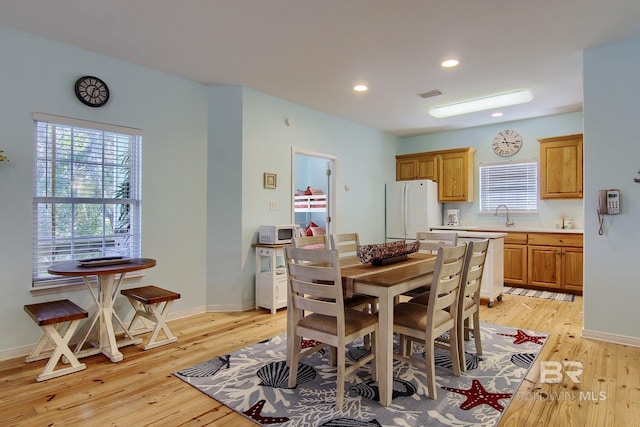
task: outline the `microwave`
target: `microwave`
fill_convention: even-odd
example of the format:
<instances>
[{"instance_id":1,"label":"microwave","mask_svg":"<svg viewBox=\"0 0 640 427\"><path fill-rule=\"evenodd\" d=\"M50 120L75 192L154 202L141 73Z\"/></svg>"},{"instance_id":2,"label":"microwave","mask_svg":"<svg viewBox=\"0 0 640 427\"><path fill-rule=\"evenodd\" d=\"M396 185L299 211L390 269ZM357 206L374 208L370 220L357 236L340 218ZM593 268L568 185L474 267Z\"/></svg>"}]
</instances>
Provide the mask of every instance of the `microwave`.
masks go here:
<instances>
[{"instance_id":1,"label":"microwave","mask_svg":"<svg viewBox=\"0 0 640 427\"><path fill-rule=\"evenodd\" d=\"M259 244L266 244L274 245L278 244L287 244L292 243L292 240L296 233L298 225L294 224L289 224L287 225L268 225L259 227Z\"/></svg>"}]
</instances>

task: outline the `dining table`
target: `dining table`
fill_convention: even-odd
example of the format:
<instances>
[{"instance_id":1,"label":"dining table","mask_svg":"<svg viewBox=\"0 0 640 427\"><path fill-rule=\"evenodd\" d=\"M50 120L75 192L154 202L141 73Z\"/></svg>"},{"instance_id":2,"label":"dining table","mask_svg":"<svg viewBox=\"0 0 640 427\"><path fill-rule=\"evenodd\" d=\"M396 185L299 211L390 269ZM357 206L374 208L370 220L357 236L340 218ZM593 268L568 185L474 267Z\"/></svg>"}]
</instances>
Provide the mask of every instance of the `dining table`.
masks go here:
<instances>
[{"instance_id":1,"label":"dining table","mask_svg":"<svg viewBox=\"0 0 640 427\"><path fill-rule=\"evenodd\" d=\"M378 330L377 343L380 347L380 359L375 362L379 364L378 373L378 383L381 406L387 406L391 405L393 390L393 346L394 304L398 296L408 291L431 284L437 256L433 254L421 253L417 252L407 255L405 260L385 265L374 265L370 263L356 263L350 258L341 263L341 272L345 297L348 297L354 293L378 297Z\"/></svg>"},{"instance_id":2,"label":"dining table","mask_svg":"<svg viewBox=\"0 0 640 427\"><path fill-rule=\"evenodd\" d=\"M92 317L89 326L75 348L74 353L79 358L101 353L108 357L113 362L123 361L123 354L119 351L120 347L141 343L143 339L134 337L114 309L114 303L127 273L150 268L156 266L156 260L148 258L121 258L104 258L84 260L68 261L56 263L48 267L48 274L73 277L82 277L88 289L95 304L96 311ZM124 337L118 340L114 328L114 318L124 332ZM92 345L83 349L92 333L97 327L97 337L88 343ZM97 292L94 288L89 278L93 276L97 277Z\"/></svg>"}]
</instances>

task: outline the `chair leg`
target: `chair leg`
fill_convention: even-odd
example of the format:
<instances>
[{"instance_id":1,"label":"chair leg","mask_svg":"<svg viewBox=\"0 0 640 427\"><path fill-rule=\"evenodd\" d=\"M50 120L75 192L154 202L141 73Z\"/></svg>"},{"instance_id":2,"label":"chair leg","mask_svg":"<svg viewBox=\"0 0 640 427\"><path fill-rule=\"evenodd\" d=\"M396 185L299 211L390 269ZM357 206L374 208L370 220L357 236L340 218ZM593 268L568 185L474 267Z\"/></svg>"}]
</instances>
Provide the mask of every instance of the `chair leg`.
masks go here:
<instances>
[{"instance_id":1,"label":"chair leg","mask_svg":"<svg viewBox=\"0 0 640 427\"><path fill-rule=\"evenodd\" d=\"M468 319L461 322L457 322L457 347L459 359L459 363L460 371L465 372L466 370L466 359L465 348L464 344L465 338L464 340L465 335L468 335L468 329L466 326L468 323Z\"/></svg>"},{"instance_id":2,"label":"chair leg","mask_svg":"<svg viewBox=\"0 0 640 427\"><path fill-rule=\"evenodd\" d=\"M450 334L449 347L451 355L453 372L455 376L460 376L461 372L461 360L459 354L459 347L458 343L460 342L458 331L458 326L454 325L449 332Z\"/></svg>"},{"instance_id":3,"label":"chair leg","mask_svg":"<svg viewBox=\"0 0 640 427\"><path fill-rule=\"evenodd\" d=\"M425 352L426 374L427 387L429 398L435 400L437 397L436 387L435 372L434 345L434 341L429 336L425 343Z\"/></svg>"},{"instance_id":4,"label":"chair leg","mask_svg":"<svg viewBox=\"0 0 640 427\"><path fill-rule=\"evenodd\" d=\"M479 310L474 313L473 320L473 331L476 350L476 354L481 355L483 355L481 342L480 325Z\"/></svg>"},{"instance_id":5,"label":"chair leg","mask_svg":"<svg viewBox=\"0 0 640 427\"><path fill-rule=\"evenodd\" d=\"M346 378L345 377L346 359L345 354L346 350L343 344L339 350L338 348L337 357L337 373L336 396L336 409L340 412L342 409L344 398L344 386Z\"/></svg>"},{"instance_id":6,"label":"chair leg","mask_svg":"<svg viewBox=\"0 0 640 427\"><path fill-rule=\"evenodd\" d=\"M297 380L298 360L301 349L302 337L295 335L293 338L293 343L290 347L288 345L287 364L289 367L289 371L288 388L295 388L297 384Z\"/></svg>"},{"instance_id":7,"label":"chair leg","mask_svg":"<svg viewBox=\"0 0 640 427\"><path fill-rule=\"evenodd\" d=\"M70 339L73 335L79 324L81 319L70 321L70 323L63 335L59 332L63 329L59 324L57 329L55 325L47 325L41 326L44 332L43 336L34 348L31 354L27 357L27 361L30 361L42 359L40 353L44 347L44 343L50 340L55 344L55 348L42 372L35 378L39 382L44 381L49 379L76 372L86 369L85 363L80 363L68 345ZM64 367L56 370L55 368L59 361L64 355L70 366Z\"/></svg>"}]
</instances>

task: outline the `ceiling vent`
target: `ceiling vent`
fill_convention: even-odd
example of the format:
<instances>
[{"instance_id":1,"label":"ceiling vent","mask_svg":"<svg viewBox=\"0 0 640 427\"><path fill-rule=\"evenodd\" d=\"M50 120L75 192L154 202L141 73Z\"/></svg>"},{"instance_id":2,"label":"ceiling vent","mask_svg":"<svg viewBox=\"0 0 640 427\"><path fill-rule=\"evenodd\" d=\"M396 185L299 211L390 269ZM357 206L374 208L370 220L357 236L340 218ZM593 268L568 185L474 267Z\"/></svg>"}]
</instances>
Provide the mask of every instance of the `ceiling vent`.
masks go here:
<instances>
[{"instance_id":1,"label":"ceiling vent","mask_svg":"<svg viewBox=\"0 0 640 427\"><path fill-rule=\"evenodd\" d=\"M428 98L437 96L442 94L442 92L441 91L436 89L437 90L433 90L418 94L421 98Z\"/></svg>"}]
</instances>

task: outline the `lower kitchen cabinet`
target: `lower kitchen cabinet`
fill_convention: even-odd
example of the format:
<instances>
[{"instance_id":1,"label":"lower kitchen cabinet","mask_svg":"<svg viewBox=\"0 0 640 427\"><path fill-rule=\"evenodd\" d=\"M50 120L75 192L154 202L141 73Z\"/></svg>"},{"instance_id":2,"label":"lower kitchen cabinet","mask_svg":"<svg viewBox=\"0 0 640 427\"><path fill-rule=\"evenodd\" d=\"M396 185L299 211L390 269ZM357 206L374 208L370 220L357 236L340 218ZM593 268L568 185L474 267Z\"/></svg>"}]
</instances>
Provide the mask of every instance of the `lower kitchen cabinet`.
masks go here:
<instances>
[{"instance_id":1,"label":"lower kitchen cabinet","mask_svg":"<svg viewBox=\"0 0 640 427\"><path fill-rule=\"evenodd\" d=\"M527 233L510 232L505 238L504 249L504 280L506 284L513 285L522 285L526 284L528 279L527 272Z\"/></svg>"},{"instance_id":2,"label":"lower kitchen cabinet","mask_svg":"<svg viewBox=\"0 0 640 427\"><path fill-rule=\"evenodd\" d=\"M535 287L561 292L582 293L583 273L583 242L582 235L573 234L531 233L529 237L528 252L528 284Z\"/></svg>"}]
</instances>

